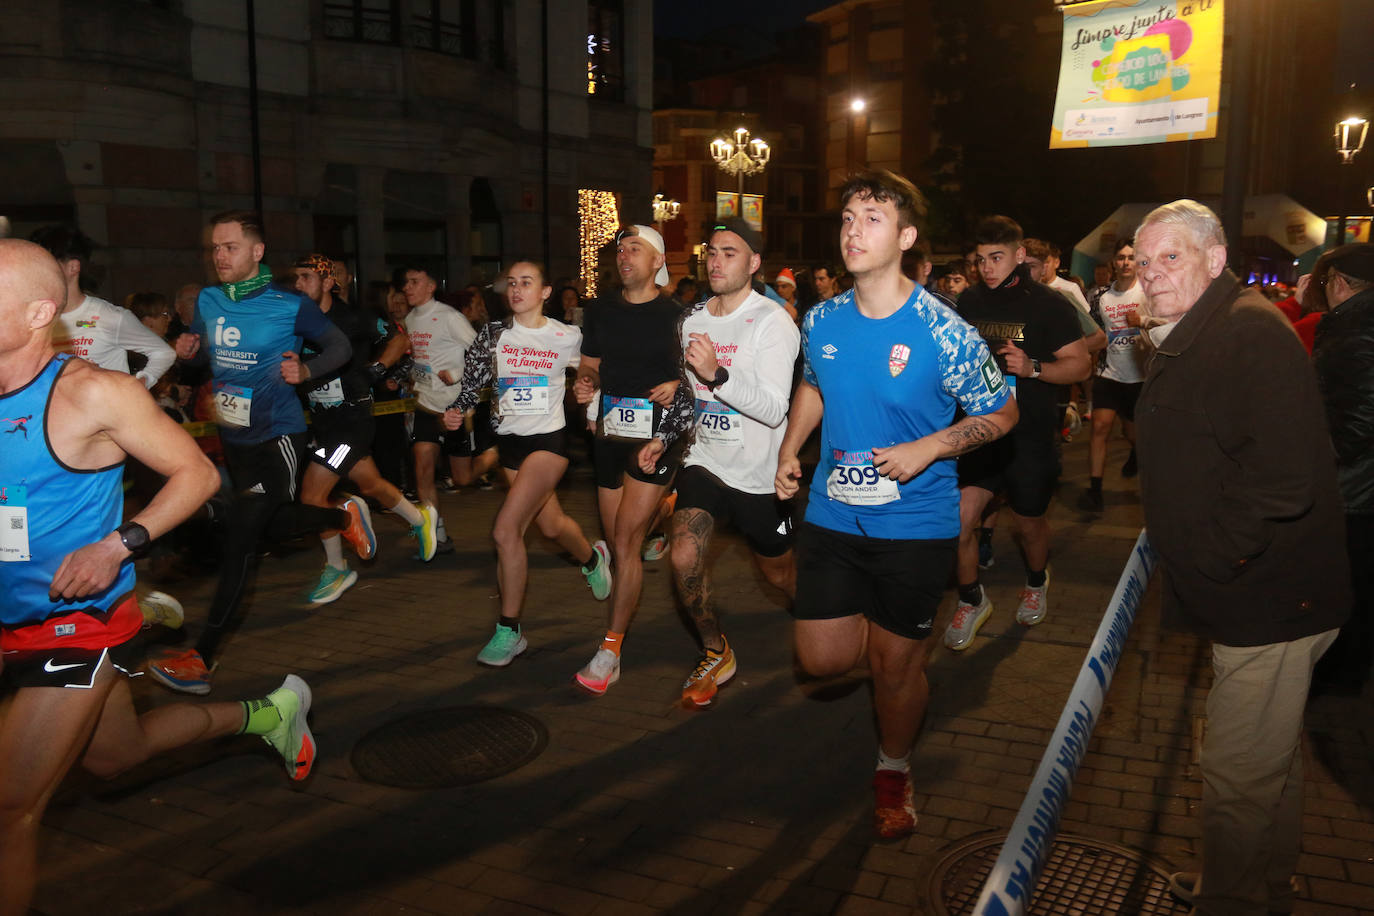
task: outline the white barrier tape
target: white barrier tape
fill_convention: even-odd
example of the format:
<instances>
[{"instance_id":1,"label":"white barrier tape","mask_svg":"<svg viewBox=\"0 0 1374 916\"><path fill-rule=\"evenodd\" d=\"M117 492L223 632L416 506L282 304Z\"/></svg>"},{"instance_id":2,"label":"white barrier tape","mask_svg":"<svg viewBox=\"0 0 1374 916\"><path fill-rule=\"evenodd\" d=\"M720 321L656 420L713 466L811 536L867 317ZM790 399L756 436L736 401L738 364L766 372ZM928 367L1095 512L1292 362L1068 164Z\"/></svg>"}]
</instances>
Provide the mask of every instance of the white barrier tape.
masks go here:
<instances>
[{"instance_id":1,"label":"white barrier tape","mask_svg":"<svg viewBox=\"0 0 1374 916\"><path fill-rule=\"evenodd\" d=\"M1056 834L1060 817L1133 624L1157 558L1142 529L1125 567L1041 762L973 911L978 916L1019 916L1025 912Z\"/></svg>"}]
</instances>

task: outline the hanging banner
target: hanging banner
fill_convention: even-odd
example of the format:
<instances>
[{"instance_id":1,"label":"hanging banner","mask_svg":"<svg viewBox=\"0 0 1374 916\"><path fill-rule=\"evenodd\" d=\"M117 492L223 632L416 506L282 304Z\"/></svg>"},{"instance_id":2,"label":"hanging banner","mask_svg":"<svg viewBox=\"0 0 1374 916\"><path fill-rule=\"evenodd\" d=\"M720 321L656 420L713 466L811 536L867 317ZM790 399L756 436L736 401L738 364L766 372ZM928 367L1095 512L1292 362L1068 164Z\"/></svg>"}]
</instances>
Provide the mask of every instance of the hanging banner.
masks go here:
<instances>
[{"instance_id":1,"label":"hanging banner","mask_svg":"<svg viewBox=\"0 0 1374 916\"><path fill-rule=\"evenodd\" d=\"M740 215L740 195L735 193L716 191L716 220L722 220L736 217Z\"/></svg>"},{"instance_id":2,"label":"hanging banner","mask_svg":"<svg viewBox=\"0 0 1374 916\"><path fill-rule=\"evenodd\" d=\"M743 199L742 215L745 220L755 231L763 232L763 207L764 195L744 194Z\"/></svg>"},{"instance_id":3,"label":"hanging banner","mask_svg":"<svg viewBox=\"0 0 1374 916\"><path fill-rule=\"evenodd\" d=\"M1224 0L1092 0L1065 5L1061 67L1049 148L1148 144L1216 137L1222 53Z\"/></svg>"}]
</instances>

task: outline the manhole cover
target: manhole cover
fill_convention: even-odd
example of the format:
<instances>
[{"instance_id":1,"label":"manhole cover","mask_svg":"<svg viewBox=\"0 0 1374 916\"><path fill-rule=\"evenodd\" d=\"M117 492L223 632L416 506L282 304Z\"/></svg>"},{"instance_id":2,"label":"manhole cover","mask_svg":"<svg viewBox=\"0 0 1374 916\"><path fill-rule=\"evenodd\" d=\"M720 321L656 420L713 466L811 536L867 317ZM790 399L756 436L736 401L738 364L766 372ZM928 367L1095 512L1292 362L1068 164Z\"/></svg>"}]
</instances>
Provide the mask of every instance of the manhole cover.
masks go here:
<instances>
[{"instance_id":1,"label":"manhole cover","mask_svg":"<svg viewBox=\"0 0 1374 916\"><path fill-rule=\"evenodd\" d=\"M403 788L432 788L472 784L511 772L535 759L546 746L548 738L546 728L537 719L519 711L483 706L462 706L415 713L383 725L359 739L351 755L352 767L368 782Z\"/></svg>"},{"instance_id":2,"label":"manhole cover","mask_svg":"<svg viewBox=\"0 0 1374 916\"><path fill-rule=\"evenodd\" d=\"M1191 908L1174 898L1168 888L1168 872L1126 847L1065 834L1055 840L1027 911L1030 916L1064 916L1068 914L1187 914ZM936 912L945 916L971 914L1006 838L1005 834L975 838L958 845L939 862L932 876L931 897L936 903Z\"/></svg>"}]
</instances>

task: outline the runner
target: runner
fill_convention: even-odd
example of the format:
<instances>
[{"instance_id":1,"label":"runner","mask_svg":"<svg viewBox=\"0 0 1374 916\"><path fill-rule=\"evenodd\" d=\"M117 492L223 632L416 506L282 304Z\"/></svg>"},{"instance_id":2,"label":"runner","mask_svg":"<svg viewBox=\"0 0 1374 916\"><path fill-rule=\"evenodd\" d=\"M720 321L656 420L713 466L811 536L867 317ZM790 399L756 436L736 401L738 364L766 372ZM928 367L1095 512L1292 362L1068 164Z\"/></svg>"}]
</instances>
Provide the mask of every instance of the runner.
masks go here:
<instances>
[{"instance_id":1,"label":"runner","mask_svg":"<svg viewBox=\"0 0 1374 916\"><path fill-rule=\"evenodd\" d=\"M1131 450L1121 469L1121 477L1129 479L1138 473L1135 446L1135 405L1145 378L1145 352L1141 343L1141 321L1149 317L1148 302L1141 286L1137 281L1134 244L1131 238L1117 242L1113 263L1113 285L1095 291L1090 307L1092 316L1108 334L1109 343L1098 362L1093 386L1094 407L1091 419L1090 462L1090 486L1080 497L1079 508L1091 512L1102 512L1105 504L1102 486L1110 434L1115 420L1120 415L1123 435L1131 445Z\"/></svg>"},{"instance_id":2,"label":"runner","mask_svg":"<svg viewBox=\"0 0 1374 916\"><path fill-rule=\"evenodd\" d=\"M272 272L261 264L266 249L260 216L248 211L226 211L211 219L211 256L221 284L201 290L190 334L178 338L177 353L182 359L209 359L213 380L220 438L235 493L228 512L219 580L209 608L207 624L194 648L166 653L150 663L149 674L169 689L195 694L209 693L216 652L236 620L245 588L254 570L259 543L265 538L279 541L322 530L345 530L355 550L365 554L375 542L362 500L351 497L342 509L299 505L296 500L306 436L304 419L295 386L312 377L321 377L343 366L351 353L348 341L309 298L272 282ZM298 356L304 338L322 348L319 355L303 363Z\"/></svg>"},{"instance_id":3,"label":"runner","mask_svg":"<svg viewBox=\"0 0 1374 916\"><path fill-rule=\"evenodd\" d=\"M578 366L581 341L579 329L543 315L542 307L552 292L541 263L517 260L508 271L505 294L512 315L503 321L487 321L465 356L461 395L443 416L446 429L459 430L477 407L480 392L496 382L497 394L490 411L508 491L494 522L492 537L497 549L501 612L494 634L476 658L482 664L503 668L528 647L520 622L528 576L528 562L524 536L531 522L578 561L596 599L603 600L611 593L610 553L604 541L589 544L578 523L563 512L554 490L568 466L568 439L563 407L567 371Z\"/></svg>"},{"instance_id":4,"label":"runner","mask_svg":"<svg viewBox=\"0 0 1374 916\"><path fill-rule=\"evenodd\" d=\"M365 496L404 519L419 542L421 559L428 561L435 555L438 511L431 506L414 506L394 485L382 478L371 456L374 428L371 385L384 377L393 365L404 356L410 344L404 333L391 333L389 326L343 300L333 298L335 261L316 253L299 260L295 266L295 290L309 297L349 339L353 350L349 363L339 370L311 379L303 385L310 411L313 446L302 485L301 503L321 507L331 506L330 495L341 476L348 476ZM312 605L334 602L357 580L357 575L343 559L342 538L336 529L319 533L327 559L318 584L308 597ZM358 554L364 560L375 554L375 539L366 540L367 530L352 535L368 548ZM369 517L368 506L354 497L358 520ZM376 361L370 356L378 343L384 346Z\"/></svg>"},{"instance_id":5,"label":"runner","mask_svg":"<svg viewBox=\"0 0 1374 916\"><path fill-rule=\"evenodd\" d=\"M61 225L46 227L33 233L31 240L43 246L57 259L63 270L67 292L67 305L51 326L56 350L84 358L102 368L130 373L128 352L139 353L146 357L147 363L135 376L150 390L175 361L175 353L162 338L148 328L130 311L101 298L84 293L80 282L83 269L90 261L94 246L90 239L77 229Z\"/></svg>"},{"instance_id":6,"label":"runner","mask_svg":"<svg viewBox=\"0 0 1374 916\"><path fill-rule=\"evenodd\" d=\"M985 511L995 495L1003 491L1020 532L1027 575L1016 614L1017 622L1029 627L1044 621L1048 611L1050 527L1045 517L1060 472L1056 445L1061 427L1060 395L1062 387L1087 377L1092 366L1075 307L1061 294L1032 279L1025 258L1021 226L1006 216L993 216L980 221L975 234L979 270L983 282L960 295L958 313L975 327L993 351L1018 403L1019 419L1011 435L959 459L962 529L958 558L959 603L943 638L946 646L957 651L967 648L993 608L979 581L979 531Z\"/></svg>"},{"instance_id":7,"label":"runner","mask_svg":"<svg viewBox=\"0 0 1374 916\"><path fill-rule=\"evenodd\" d=\"M436 466L441 452L449 456L458 456L465 437L462 433L445 434L441 415L460 393L464 368L464 353L476 338L476 331L462 313L434 299L438 286L433 275L423 265L405 268L403 291L410 310L400 322L410 339L413 361L411 380L418 403L413 416L412 436L416 491L422 504L437 508ZM438 551L447 553L454 549L440 514L437 520Z\"/></svg>"},{"instance_id":8,"label":"runner","mask_svg":"<svg viewBox=\"0 0 1374 916\"><path fill-rule=\"evenodd\" d=\"M791 599L796 595L791 518L774 493L778 449L786 431L790 389L800 336L787 311L751 290L750 277L760 268L762 244L758 233L742 219L730 218L714 227L707 243L707 264L712 298L691 308L681 330L696 403L695 438L677 481L677 508L671 519L671 558L677 592L697 630L704 652L682 686L682 702L696 706L709 706L719 687L735 676L737 664L714 607L705 563L715 522L730 520L746 536L763 577Z\"/></svg>"},{"instance_id":9,"label":"runner","mask_svg":"<svg viewBox=\"0 0 1374 916\"><path fill-rule=\"evenodd\" d=\"M34 886L38 828L50 799L74 763L99 777L111 778L154 755L197 741L238 733L258 734L283 756L290 778L304 780L314 763L315 747L306 719L312 699L308 685L294 674L267 697L247 702L165 705L138 715L125 676L136 672L141 616L134 600L134 556L185 519L219 487L218 474L190 437L158 408L139 381L53 351L50 329L67 296L60 266L40 246L17 240L0 240L0 402L6 415L28 416L37 435L6 438L0 494L0 676L13 692L0 728L0 914L27 913ZM132 455L168 478L153 500L122 526L122 463Z\"/></svg>"},{"instance_id":10,"label":"runner","mask_svg":"<svg viewBox=\"0 0 1374 916\"><path fill-rule=\"evenodd\" d=\"M642 545L651 520L673 478L682 448L671 448L692 425L691 389L682 383L681 308L659 289L668 282L662 237L651 226L633 225L617 234L617 266L623 289L592 304L585 313L582 359L574 389L578 402L589 405L588 416L597 418L594 449L601 523L611 546L615 572L610 611L610 627L591 661L575 677L577 684L599 696L620 678L622 642L639 600L643 574Z\"/></svg>"},{"instance_id":11,"label":"runner","mask_svg":"<svg viewBox=\"0 0 1374 916\"><path fill-rule=\"evenodd\" d=\"M1017 407L983 340L957 315L900 272L902 252L915 244L923 197L906 179L888 172L861 172L841 188L842 220L839 240L846 269L855 279L853 290L809 310L802 329L804 376L795 393L776 475L776 494L785 500L796 495L802 471L797 451L821 423L821 460L812 479L805 521L799 530L794 634L797 659L809 675L843 675L866 660L871 670L879 743L875 777L875 826L880 838L896 838L913 832L916 819L908 759L928 702L927 666L933 620L953 563L960 526L954 457L1004 435L1016 421ZM953 423L957 406L968 415Z\"/></svg>"}]
</instances>

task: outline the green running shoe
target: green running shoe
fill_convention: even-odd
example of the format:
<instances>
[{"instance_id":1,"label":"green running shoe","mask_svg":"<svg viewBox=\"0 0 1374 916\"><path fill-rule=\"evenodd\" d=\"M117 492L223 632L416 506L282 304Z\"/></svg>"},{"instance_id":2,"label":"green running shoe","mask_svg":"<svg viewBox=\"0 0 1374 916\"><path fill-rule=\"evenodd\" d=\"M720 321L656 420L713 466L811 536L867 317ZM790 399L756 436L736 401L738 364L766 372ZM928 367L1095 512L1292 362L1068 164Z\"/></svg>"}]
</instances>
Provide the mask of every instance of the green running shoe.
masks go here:
<instances>
[{"instance_id":1,"label":"green running shoe","mask_svg":"<svg viewBox=\"0 0 1374 916\"><path fill-rule=\"evenodd\" d=\"M599 556L599 561L593 570L588 571L587 567L582 567L582 572L596 600L604 600L610 595L612 588L611 557L609 549L604 540L598 540L593 545L594 553Z\"/></svg>"},{"instance_id":2,"label":"green running shoe","mask_svg":"<svg viewBox=\"0 0 1374 916\"><path fill-rule=\"evenodd\" d=\"M281 714L281 723L269 733L262 736L263 740L282 755L287 773L293 781L302 781L310 775L316 755L316 746L307 719L312 700L311 690L306 682L295 674L290 674L285 679L281 687L269 694L268 698Z\"/></svg>"},{"instance_id":3,"label":"green running shoe","mask_svg":"<svg viewBox=\"0 0 1374 916\"><path fill-rule=\"evenodd\" d=\"M487 644L478 654L477 661L481 664L493 667L506 667L527 648L528 644L520 628L514 629L498 624L493 635Z\"/></svg>"},{"instance_id":4,"label":"green running shoe","mask_svg":"<svg viewBox=\"0 0 1374 916\"><path fill-rule=\"evenodd\" d=\"M326 563L318 584L314 590L310 593L309 600L312 605L321 605L335 601L350 587L357 581L357 573L348 568L340 570Z\"/></svg>"},{"instance_id":5,"label":"green running shoe","mask_svg":"<svg viewBox=\"0 0 1374 916\"><path fill-rule=\"evenodd\" d=\"M419 546L418 558L425 562L432 561L438 549L437 530L439 516L436 508L427 504L422 504L417 507L422 517L421 523L411 527L412 534L417 538Z\"/></svg>"}]
</instances>

